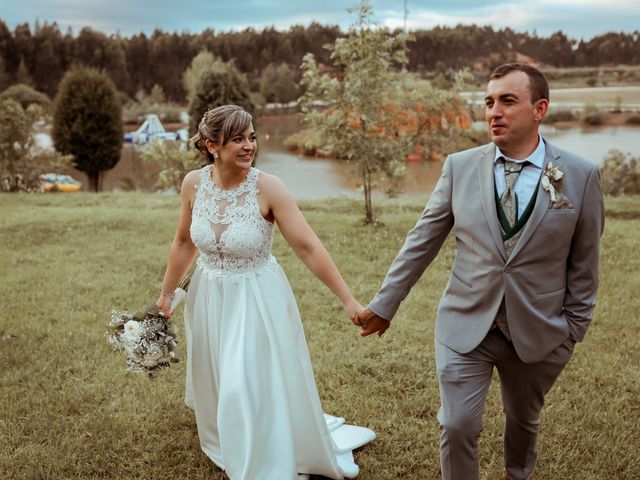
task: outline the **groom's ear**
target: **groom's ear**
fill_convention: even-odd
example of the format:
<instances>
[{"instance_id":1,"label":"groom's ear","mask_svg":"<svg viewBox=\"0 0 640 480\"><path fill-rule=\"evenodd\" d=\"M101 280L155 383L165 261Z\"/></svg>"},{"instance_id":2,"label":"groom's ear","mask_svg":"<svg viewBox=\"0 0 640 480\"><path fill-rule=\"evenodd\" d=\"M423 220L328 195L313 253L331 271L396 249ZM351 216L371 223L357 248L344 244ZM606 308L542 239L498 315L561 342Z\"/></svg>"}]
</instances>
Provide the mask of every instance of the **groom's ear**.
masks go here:
<instances>
[{"instance_id":1,"label":"groom's ear","mask_svg":"<svg viewBox=\"0 0 640 480\"><path fill-rule=\"evenodd\" d=\"M534 104L534 118L537 122L541 123L548 110L549 106L549 101L546 99L538 99Z\"/></svg>"}]
</instances>

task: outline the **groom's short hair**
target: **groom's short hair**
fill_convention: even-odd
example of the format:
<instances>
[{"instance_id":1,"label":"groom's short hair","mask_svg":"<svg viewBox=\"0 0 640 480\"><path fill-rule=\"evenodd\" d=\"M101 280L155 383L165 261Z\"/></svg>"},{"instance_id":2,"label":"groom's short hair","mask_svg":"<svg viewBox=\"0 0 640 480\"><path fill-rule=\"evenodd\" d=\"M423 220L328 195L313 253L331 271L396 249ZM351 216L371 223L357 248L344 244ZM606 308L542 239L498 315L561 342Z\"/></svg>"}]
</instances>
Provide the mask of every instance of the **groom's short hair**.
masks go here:
<instances>
[{"instance_id":1,"label":"groom's short hair","mask_svg":"<svg viewBox=\"0 0 640 480\"><path fill-rule=\"evenodd\" d=\"M531 95L531 101L534 103L541 99L549 100L549 88L547 80L541 71L536 68L529 65L517 63L508 63L499 66L493 70L490 76L490 80L501 78L514 71L520 71L526 74L529 79L529 88Z\"/></svg>"}]
</instances>

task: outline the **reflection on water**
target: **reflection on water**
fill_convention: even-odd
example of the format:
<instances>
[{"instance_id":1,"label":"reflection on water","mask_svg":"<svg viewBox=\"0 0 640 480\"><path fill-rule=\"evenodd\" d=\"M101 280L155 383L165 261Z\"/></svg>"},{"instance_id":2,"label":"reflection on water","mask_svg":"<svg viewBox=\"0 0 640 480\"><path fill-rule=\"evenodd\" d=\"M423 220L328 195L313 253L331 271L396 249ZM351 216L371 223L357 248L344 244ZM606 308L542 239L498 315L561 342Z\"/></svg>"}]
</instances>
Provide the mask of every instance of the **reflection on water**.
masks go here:
<instances>
[{"instance_id":1,"label":"reflection on water","mask_svg":"<svg viewBox=\"0 0 640 480\"><path fill-rule=\"evenodd\" d=\"M350 181L350 168L342 163L330 160L311 159L295 155L288 152L265 148L263 140L260 146L262 150L256 163L257 167L266 172L278 176L285 184L296 199L319 199L333 197L357 197L361 195Z\"/></svg>"},{"instance_id":2,"label":"reflection on water","mask_svg":"<svg viewBox=\"0 0 640 480\"><path fill-rule=\"evenodd\" d=\"M635 156L640 155L640 128L633 126L611 126L595 127L587 126L563 128L558 128L552 125L542 124L540 128L540 133L553 144L563 149L570 151L595 163L601 163L611 149L617 149L625 153L629 153ZM473 122L473 128L480 129L486 129L486 124L482 121Z\"/></svg>"},{"instance_id":3,"label":"reflection on water","mask_svg":"<svg viewBox=\"0 0 640 480\"><path fill-rule=\"evenodd\" d=\"M625 153L629 153L635 156L640 155L640 128L628 126L604 127L575 127L563 129L542 125L541 132L550 142L559 147L577 154L596 163L600 163L611 149L617 149Z\"/></svg>"},{"instance_id":4,"label":"reflection on water","mask_svg":"<svg viewBox=\"0 0 640 480\"><path fill-rule=\"evenodd\" d=\"M357 185L357 179L349 162L339 160L310 158L291 153L282 145L285 137L301 128L298 117L290 115L275 117L260 118L257 123L259 151L256 163L257 167L281 178L296 199L319 199L333 197L361 198L362 194ZM640 155L640 128L628 126L555 129L553 126L543 125L540 132L554 144L596 162L601 162L609 150L615 148L636 156ZM138 189L152 190L159 168L142 162L139 151L130 144L125 144L120 162L103 177L103 191ZM409 163L407 167L407 172L404 182L404 196L417 196L426 198L433 189L440 175L441 164ZM73 176L83 182L84 186L88 185L86 175L76 171ZM482 122L475 128L486 128Z\"/></svg>"},{"instance_id":5,"label":"reflection on water","mask_svg":"<svg viewBox=\"0 0 640 480\"><path fill-rule=\"evenodd\" d=\"M301 129L300 122L296 116L261 118L257 126L259 151L256 166L264 171L278 176L287 186L296 199L318 199L336 197L360 198L363 194L357 185L357 178L353 171L353 164L343 160L304 157L287 151L282 142L290 134ZM403 196L422 196L426 198L433 189L439 177L441 166L436 164L409 163L404 182ZM381 191L378 195L384 195Z\"/></svg>"}]
</instances>

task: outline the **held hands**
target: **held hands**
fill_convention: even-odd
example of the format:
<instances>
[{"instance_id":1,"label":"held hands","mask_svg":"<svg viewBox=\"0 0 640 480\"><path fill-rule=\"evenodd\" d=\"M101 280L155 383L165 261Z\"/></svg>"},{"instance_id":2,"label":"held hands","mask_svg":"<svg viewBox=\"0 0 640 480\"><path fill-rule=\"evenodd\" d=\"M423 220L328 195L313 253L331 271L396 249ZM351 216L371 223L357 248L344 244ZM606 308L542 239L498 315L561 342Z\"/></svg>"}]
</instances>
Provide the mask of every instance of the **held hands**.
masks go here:
<instances>
[{"instance_id":1,"label":"held hands","mask_svg":"<svg viewBox=\"0 0 640 480\"><path fill-rule=\"evenodd\" d=\"M357 312L355 318L349 316L354 324L361 327L360 335L364 337L377 332L379 337L383 335L390 326L390 321L387 320L380 317L367 308L362 308L360 305L360 309Z\"/></svg>"},{"instance_id":2,"label":"held hands","mask_svg":"<svg viewBox=\"0 0 640 480\"><path fill-rule=\"evenodd\" d=\"M352 298L344 304L344 308L347 315L354 325L361 326L358 319L358 313L363 310L363 306L353 298Z\"/></svg>"}]
</instances>

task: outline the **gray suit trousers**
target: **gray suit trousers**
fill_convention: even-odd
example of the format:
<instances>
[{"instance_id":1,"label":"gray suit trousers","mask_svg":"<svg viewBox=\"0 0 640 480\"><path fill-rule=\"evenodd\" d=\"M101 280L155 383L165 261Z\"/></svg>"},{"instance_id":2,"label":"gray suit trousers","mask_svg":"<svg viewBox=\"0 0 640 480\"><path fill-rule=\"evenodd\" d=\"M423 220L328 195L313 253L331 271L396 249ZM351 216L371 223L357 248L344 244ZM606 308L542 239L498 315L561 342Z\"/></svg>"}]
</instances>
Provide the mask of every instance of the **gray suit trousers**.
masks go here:
<instances>
[{"instance_id":1,"label":"gray suit trousers","mask_svg":"<svg viewBox=\"0 0 640 480\"><path fill-rule=\"evenodd\" d=\"M494 366L499 373L502 401L505 414L504 443L505 468L511 480L529 480L537 458L536 442L540 423L540 413L544 404L544 397L568 362L573 352L574 342L570 339L557 347L543 360L535 363L524 363L518 356L513 346L498 329L494 327L474 350L465 354L458 353L436 340L435 350L437 375L440 387L441 405L438 415L441 432L441 444L440 449L442 476L443 480L479 480L479 463L477 449L478 438L482 429L482 416Z\"/></svg>"}]
</instances>

